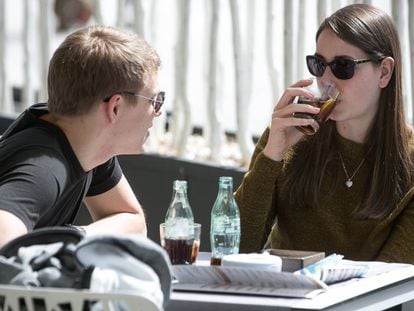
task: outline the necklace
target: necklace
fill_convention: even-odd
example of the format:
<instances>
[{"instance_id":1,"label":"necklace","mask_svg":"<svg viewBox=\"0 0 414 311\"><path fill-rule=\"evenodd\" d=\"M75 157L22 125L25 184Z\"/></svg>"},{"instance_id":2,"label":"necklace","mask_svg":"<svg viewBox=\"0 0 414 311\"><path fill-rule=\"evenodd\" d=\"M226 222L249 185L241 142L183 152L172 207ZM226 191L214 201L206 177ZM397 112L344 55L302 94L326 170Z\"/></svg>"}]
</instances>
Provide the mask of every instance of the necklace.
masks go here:
<instances>
[{"instance_id":1,"label":"necklace","mask_svg":"<svg viewBox=\"0 0 414 311\"><path fill-rule=\"evenodd\" d=\"M345 164L343 160L342 155L343 154L339 153L341 162L342 164L343 169L347 178L346 182L345 180L345 185L349 188L351 188L353 184L353 182L352 180L355 176L361 167L365 160L365 156L362 160L351 176L349 176L348 172L345 166Z\"/></svg>"}]
</instances>

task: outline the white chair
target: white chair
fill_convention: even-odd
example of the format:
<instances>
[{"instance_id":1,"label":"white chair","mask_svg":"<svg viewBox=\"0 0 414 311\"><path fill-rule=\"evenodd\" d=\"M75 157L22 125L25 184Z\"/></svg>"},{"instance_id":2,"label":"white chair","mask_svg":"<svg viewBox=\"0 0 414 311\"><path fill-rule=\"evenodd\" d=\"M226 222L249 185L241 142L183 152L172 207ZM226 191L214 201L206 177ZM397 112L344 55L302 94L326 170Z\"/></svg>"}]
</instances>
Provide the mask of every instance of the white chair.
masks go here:
<instances>
[{"instance_id":1,"label":"white chair","mask_svg":"<svg viewBox=\"0 0 414 311\"><path fill-rule=\"evenodd\" d=\"M98 311L113 311L117 310L140 311L158 311L163 310L151 298L139 293L131 291L104 293L92 292L88 290L81 290L54 288L24 287L20 286L0 285L0 311L21 311L20 306L24 303L27 311L36 311L40 309L35 306L42 306L41 310L50 311L59 311L63 310L61 305L65 305L65 311L70 305L70 310L74 311L83 310L84 303L93 302L89 310Z\"/></svg>"}]
</instances>

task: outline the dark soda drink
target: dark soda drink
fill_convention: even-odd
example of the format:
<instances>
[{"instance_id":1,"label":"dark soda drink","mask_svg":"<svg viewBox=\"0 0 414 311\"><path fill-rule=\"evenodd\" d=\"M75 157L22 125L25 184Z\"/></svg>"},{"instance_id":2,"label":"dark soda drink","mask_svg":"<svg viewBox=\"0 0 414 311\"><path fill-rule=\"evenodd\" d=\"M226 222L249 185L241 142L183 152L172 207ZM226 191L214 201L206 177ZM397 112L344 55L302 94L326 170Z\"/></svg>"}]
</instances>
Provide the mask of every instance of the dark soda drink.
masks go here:
<instances>
[{"instance_id":1,"label":"dark soda drink","mask_svg":"<svg viewBox=\"0 0 414 311\"><path fill-rule=\"evenodd\" d=\"M194 239L165 239L165 246L164 246L166 250L169 255L172 265L185 264L192 264L193 260L193 251Z\"/></svg>"},{"instance_id":2,"label":"dark soda drink","mask_svg":"<svg viewBox=\"0 0 414 311\"><path fill-rule=\"evenodd\" d=\"M197 258L199 251L199 241L195 240L194 239L193 245L191 259L191 263L194 264Z\"/></svg>"},{"instance_id":3,"label":"dark soda drink","mask_svg":"<svg viewBox=\"0 0 414 311\"><path fill-rule=\"evenodd\" d=\"M333 110L334 109L336 100L332 98L326 99L321 99L315 98L311 99L299 97L297 104L307 104L316 107L320 108L319 114L313 114L298 112L294 113L294 117L311 119L312 117L318 124L318 126L310 126L312 125L304 126L297 126L296 128L302 132L308 135L312 135L316 133L320 126L326 121Z\"/></svg>"},{"instance_id":4,"label":"dark soda drink","mask_svg":"<svg viewBox=\"0 0 414 311\"><path fill-rule=\"evenodd\" d=\"M221 260L222 262L221 258L217 258L211 257L210 261L210 265L213 266L220 266L221 264Z\"/></svg>"}]
</instances>

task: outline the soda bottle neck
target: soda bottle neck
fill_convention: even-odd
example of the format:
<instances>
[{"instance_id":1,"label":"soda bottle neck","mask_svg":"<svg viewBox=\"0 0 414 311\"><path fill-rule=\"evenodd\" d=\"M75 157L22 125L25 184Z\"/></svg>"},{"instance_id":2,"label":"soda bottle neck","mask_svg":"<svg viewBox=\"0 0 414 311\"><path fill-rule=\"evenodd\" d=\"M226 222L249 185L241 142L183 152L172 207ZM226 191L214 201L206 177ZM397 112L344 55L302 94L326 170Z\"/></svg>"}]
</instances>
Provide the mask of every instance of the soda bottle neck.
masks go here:
<instances>
[{"instance_id":1,"label":"soda bottle neck","mask_svg":"<svg viewBox=\"0 0 414 311\"><path fill-rule=\"evenodd\" d=\"M230 177L220 177L219 182L219 196L220 194L224 195L226 194L228 195L233 194L233 187L232 178Z\"/></svg>"},{"instance_id":2,"label":"soda bottle neck","mask_svg":"<svg viewBox=\"0 0 414 311\"><path fill-rule=\"evenodd\" d=\"M212 210L212 217L215 217L215 215L226 215L230 217L236 217L238 213L238 209L237 204L233 195L233 190L231 177L227 178L222 177L219 181L219 188L215 203L214 204Z\"/></svg>"},{"instance_id":3,"label":"soda bottle neck","mask_svg":"<svg viewBox=\"0 0 414 311\"><path fill-rule=\"evenodd\" d=\"M185 190L181 189L176 189L178 190L173 190L173 197L172 199L173 201L178 200L187 200L187 192Z\"/></svg>"},{"instance_id":4,"label":"soda bottle neck","mask_svg":"<svg viewBox=\"0 0 414 311\"><path fill-rule=\"evenodd\" d=\"M183 180L175 180L173 183L173 191L176 192L185 192L186 194L187 188L187 181Z\"/></svg>"},{"instance_id":5,"label":"soda bottle neck","mask_svg":"<svg viewBox=\"0 0 414 311\"><path fill-rule=\"evenodd\" d=\"M171 202L168 210L166 216L166 221L169 219L182 218L186 218L193 221L193 216L191 208L188 200L187 193L187 181L177 180L173 184L173 194Z\"/></svg>"},{"instance_id":6,"label":"soda bottle neck","mask_svg":"<svg viewBox=\"0 0 414 311\"><path fill-rule=\"evenodd\" d=\"M173 194L172 201L178 200L182 201L183 200L187 201L187 182L183 180L175 180L173 184Z\"/></svg>"},{"instance_id":7,"label":"soda bottle neck","mask_svg":"<svg viewBox=\"0 0 414 311\"><path fill-rule=\"evenodd\" d=\"M220 184L219 187L219 191L225 192L229 192L231 193L233 192L233 188L232 185L226 185Z\"/></svg>"}]
</instances>

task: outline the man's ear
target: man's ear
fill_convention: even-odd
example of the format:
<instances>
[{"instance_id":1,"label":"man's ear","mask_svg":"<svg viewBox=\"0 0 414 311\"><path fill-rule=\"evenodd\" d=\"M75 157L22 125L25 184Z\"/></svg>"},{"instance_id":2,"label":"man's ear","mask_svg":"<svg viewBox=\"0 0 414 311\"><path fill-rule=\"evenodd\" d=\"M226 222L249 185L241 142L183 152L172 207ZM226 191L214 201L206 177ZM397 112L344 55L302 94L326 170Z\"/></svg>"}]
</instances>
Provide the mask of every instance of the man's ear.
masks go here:
<instances>
[{"instance_id":1,"label":"man's ear","mask_svg":"<svg viewBox=\"0 0 414 311\"><path fill-rule=\"evenodd\" d=\"M111 122L117 117L119 112L119 108L121 97L120 95L116 94L114 94L106 104L105 107L105 113L109 121Z\"/></svg>"},{"instance_id":2,"label":"man's ear","mask_svg":"<svg viewBox=\"0 0 414 311\"><path fill-rule=\"evenodd\" d=\"M394 68L394 59L391 57L387 57L383 59L380 66L381 68L381 74L379 82L379 87L381 88L385 88L388 84L392 76L392 75Z\"/></svg>"}]
</instances>

